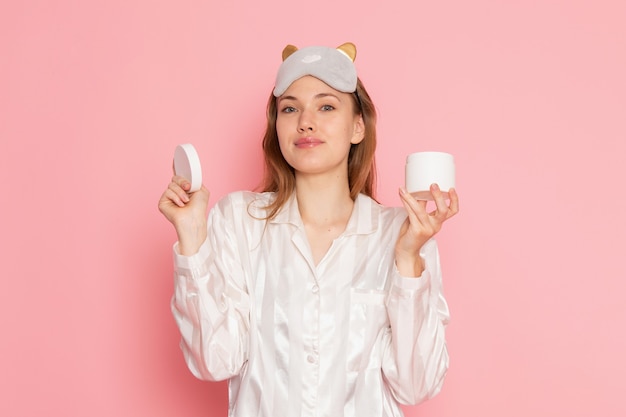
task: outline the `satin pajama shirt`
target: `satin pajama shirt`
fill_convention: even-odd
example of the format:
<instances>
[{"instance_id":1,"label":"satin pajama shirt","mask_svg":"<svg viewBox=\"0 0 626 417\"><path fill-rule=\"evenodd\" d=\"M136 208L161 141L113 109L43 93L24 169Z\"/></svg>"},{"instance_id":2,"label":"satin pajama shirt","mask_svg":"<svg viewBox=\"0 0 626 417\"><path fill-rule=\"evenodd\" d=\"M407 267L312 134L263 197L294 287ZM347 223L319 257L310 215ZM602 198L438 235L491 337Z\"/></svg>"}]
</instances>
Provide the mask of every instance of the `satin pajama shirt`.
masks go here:
<instances>
[{"instance_id":1,"label":"satin pajama shirt","mask_svg":"<svg viewBox=\"0 0 626 417\"><path fill-rule=\"evenodd\" d=\"M291 198L274 219L265 222L263 207L274 197L272 193L235 192L221 199L208 213L208 238L194 256L181 256L174 245L175 289L171 304L174 317L181 333L181 347L188 367L197 378L214 381L229 379L229 417L359 416L402 417L401 404L416 404L434 396L440 391L449 363L444 334L450 313L442 291L441 270L436 242L431 238L420 251L427 267L420 278L401 277L395 268L394 249L400 227L406 217L405 209L384 207L365 195L358 196L345 231L334 241L322 260L315 266L295 197Z\"/></svg>"}]
</instances>

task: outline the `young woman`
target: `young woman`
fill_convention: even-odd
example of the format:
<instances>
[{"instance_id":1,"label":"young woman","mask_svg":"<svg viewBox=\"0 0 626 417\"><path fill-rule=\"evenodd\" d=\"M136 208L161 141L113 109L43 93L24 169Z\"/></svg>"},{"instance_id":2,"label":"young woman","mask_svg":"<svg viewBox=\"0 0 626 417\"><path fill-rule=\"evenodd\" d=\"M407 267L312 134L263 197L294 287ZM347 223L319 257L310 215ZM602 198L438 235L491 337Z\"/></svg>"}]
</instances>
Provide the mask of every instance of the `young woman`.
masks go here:
<instances>
[{"instance_id":1,"label":"young woman","mask_svg":"<svg viewBox=\"0 0 626 417\"><path fill-rule=\"evenodd\" d=\"M399 197L403 207L383 207L373 199L375 174L376 118L375 107L355 71L355 45L345 44L339 47L285 48L274 89L267 106L268 122L263 144L267 172L263 192L234 192L217 202L206 217L209 195L206 188L188 195L190 183L175 175L159 202L159 209L177 230L178 242L174 245L175 285L171 308L182 335L181 345L188 367L196 377L207 380L229 379L229 416L360 416L402 416L400 404L416 404L439 393L448 367L445 334L449 313L443 294L437 245L433 237L447 220L458 212L458 195L450 189L448 204L435 183L430 189L437 209L429 214L425 205L400 188Z\"/></svg>"}]
</instances>

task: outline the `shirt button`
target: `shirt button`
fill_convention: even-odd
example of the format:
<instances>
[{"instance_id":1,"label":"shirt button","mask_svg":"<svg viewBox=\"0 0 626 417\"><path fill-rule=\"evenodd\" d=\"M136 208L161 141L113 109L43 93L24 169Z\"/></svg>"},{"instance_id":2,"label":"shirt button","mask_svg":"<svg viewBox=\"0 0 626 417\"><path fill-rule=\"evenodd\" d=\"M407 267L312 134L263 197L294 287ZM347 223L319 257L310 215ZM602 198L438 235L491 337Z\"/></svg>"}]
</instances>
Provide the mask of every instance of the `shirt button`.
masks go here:
<instances>
[{"instance_id":1,"label":"shirt button","mask_svg":"<svg viewBox=\"0 0 626 417\"><path fill-rule=\"evenodd\" d=\"M312 355L308 355L307 357L307 361L310 363L315 363L315 357Z\"/></svg>"},{"instance_id":2,"label":"shirt button","mask_svg":"<svg viewBox=\"0 0 626 417\"><path fill-rule=\"evenodd\" d=\"M318 293L319 289L319 286L317 285L313 285L312 289L311 289L313 293Z\"/></svg>"}]
</instances>

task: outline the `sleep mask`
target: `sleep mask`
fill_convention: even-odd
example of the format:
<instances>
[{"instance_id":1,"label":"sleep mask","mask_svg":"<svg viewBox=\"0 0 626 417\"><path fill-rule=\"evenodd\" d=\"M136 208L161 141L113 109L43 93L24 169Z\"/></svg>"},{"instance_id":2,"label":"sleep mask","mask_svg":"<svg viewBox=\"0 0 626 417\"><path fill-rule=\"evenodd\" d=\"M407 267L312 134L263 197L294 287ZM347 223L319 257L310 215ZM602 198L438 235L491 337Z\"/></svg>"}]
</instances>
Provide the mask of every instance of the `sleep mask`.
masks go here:
<instances>
[{"instance_id":1,"label":"sleep mask","mask_svg":"<svg viewBox=\"0 0 626 417\"><path fill-rule=\"evenodd\" d=\"M292 45L287 45L282 52L283 61L278 71L273 95L278 98L286 91L293 82L307 75L317 78L336 90L347 93L352 93L356 91L357 81L356 69L353 61L356 57L356 46L351 43L346 43L336 48L317 46L311 46L300 49Z\"/></svg>"}]
</instances>

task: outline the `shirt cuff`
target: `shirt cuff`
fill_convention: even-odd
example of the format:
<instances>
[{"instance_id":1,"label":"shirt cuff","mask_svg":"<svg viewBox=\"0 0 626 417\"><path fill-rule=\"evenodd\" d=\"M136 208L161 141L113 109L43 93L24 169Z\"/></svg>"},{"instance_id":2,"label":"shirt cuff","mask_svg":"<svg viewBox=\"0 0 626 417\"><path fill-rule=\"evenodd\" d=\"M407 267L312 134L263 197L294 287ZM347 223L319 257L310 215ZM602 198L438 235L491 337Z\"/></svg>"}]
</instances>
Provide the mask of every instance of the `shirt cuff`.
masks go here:
<instances>
[{"instance_id":1,"label":"shirt cuff","mask_svg":"<svg viewBox=\"0 0 626 417\"><path fill-rule=\"evenodd\" d=\"M399 290L403 291L413 292L418 291L429 286L430 282L430 273L426 268L422 273L420 277L407 277L400 275L396 268L393 278L393 286Z\"/></svg>"},{"instance_id":2,"label":"shirt cuff","mask_svg":"<svg viewBox=\"0 0 626 417\"><path fill-rule=\"evenodd\" d=\"M198 251L193 255L187 256L181 255L178 249L179 242L176 242L173 246L173 250L174 266L177 271L189 271L193 275L204 275L206 272L206 261L210 255L208 239L205 239Z\"/></svg>"}]
</instances>

